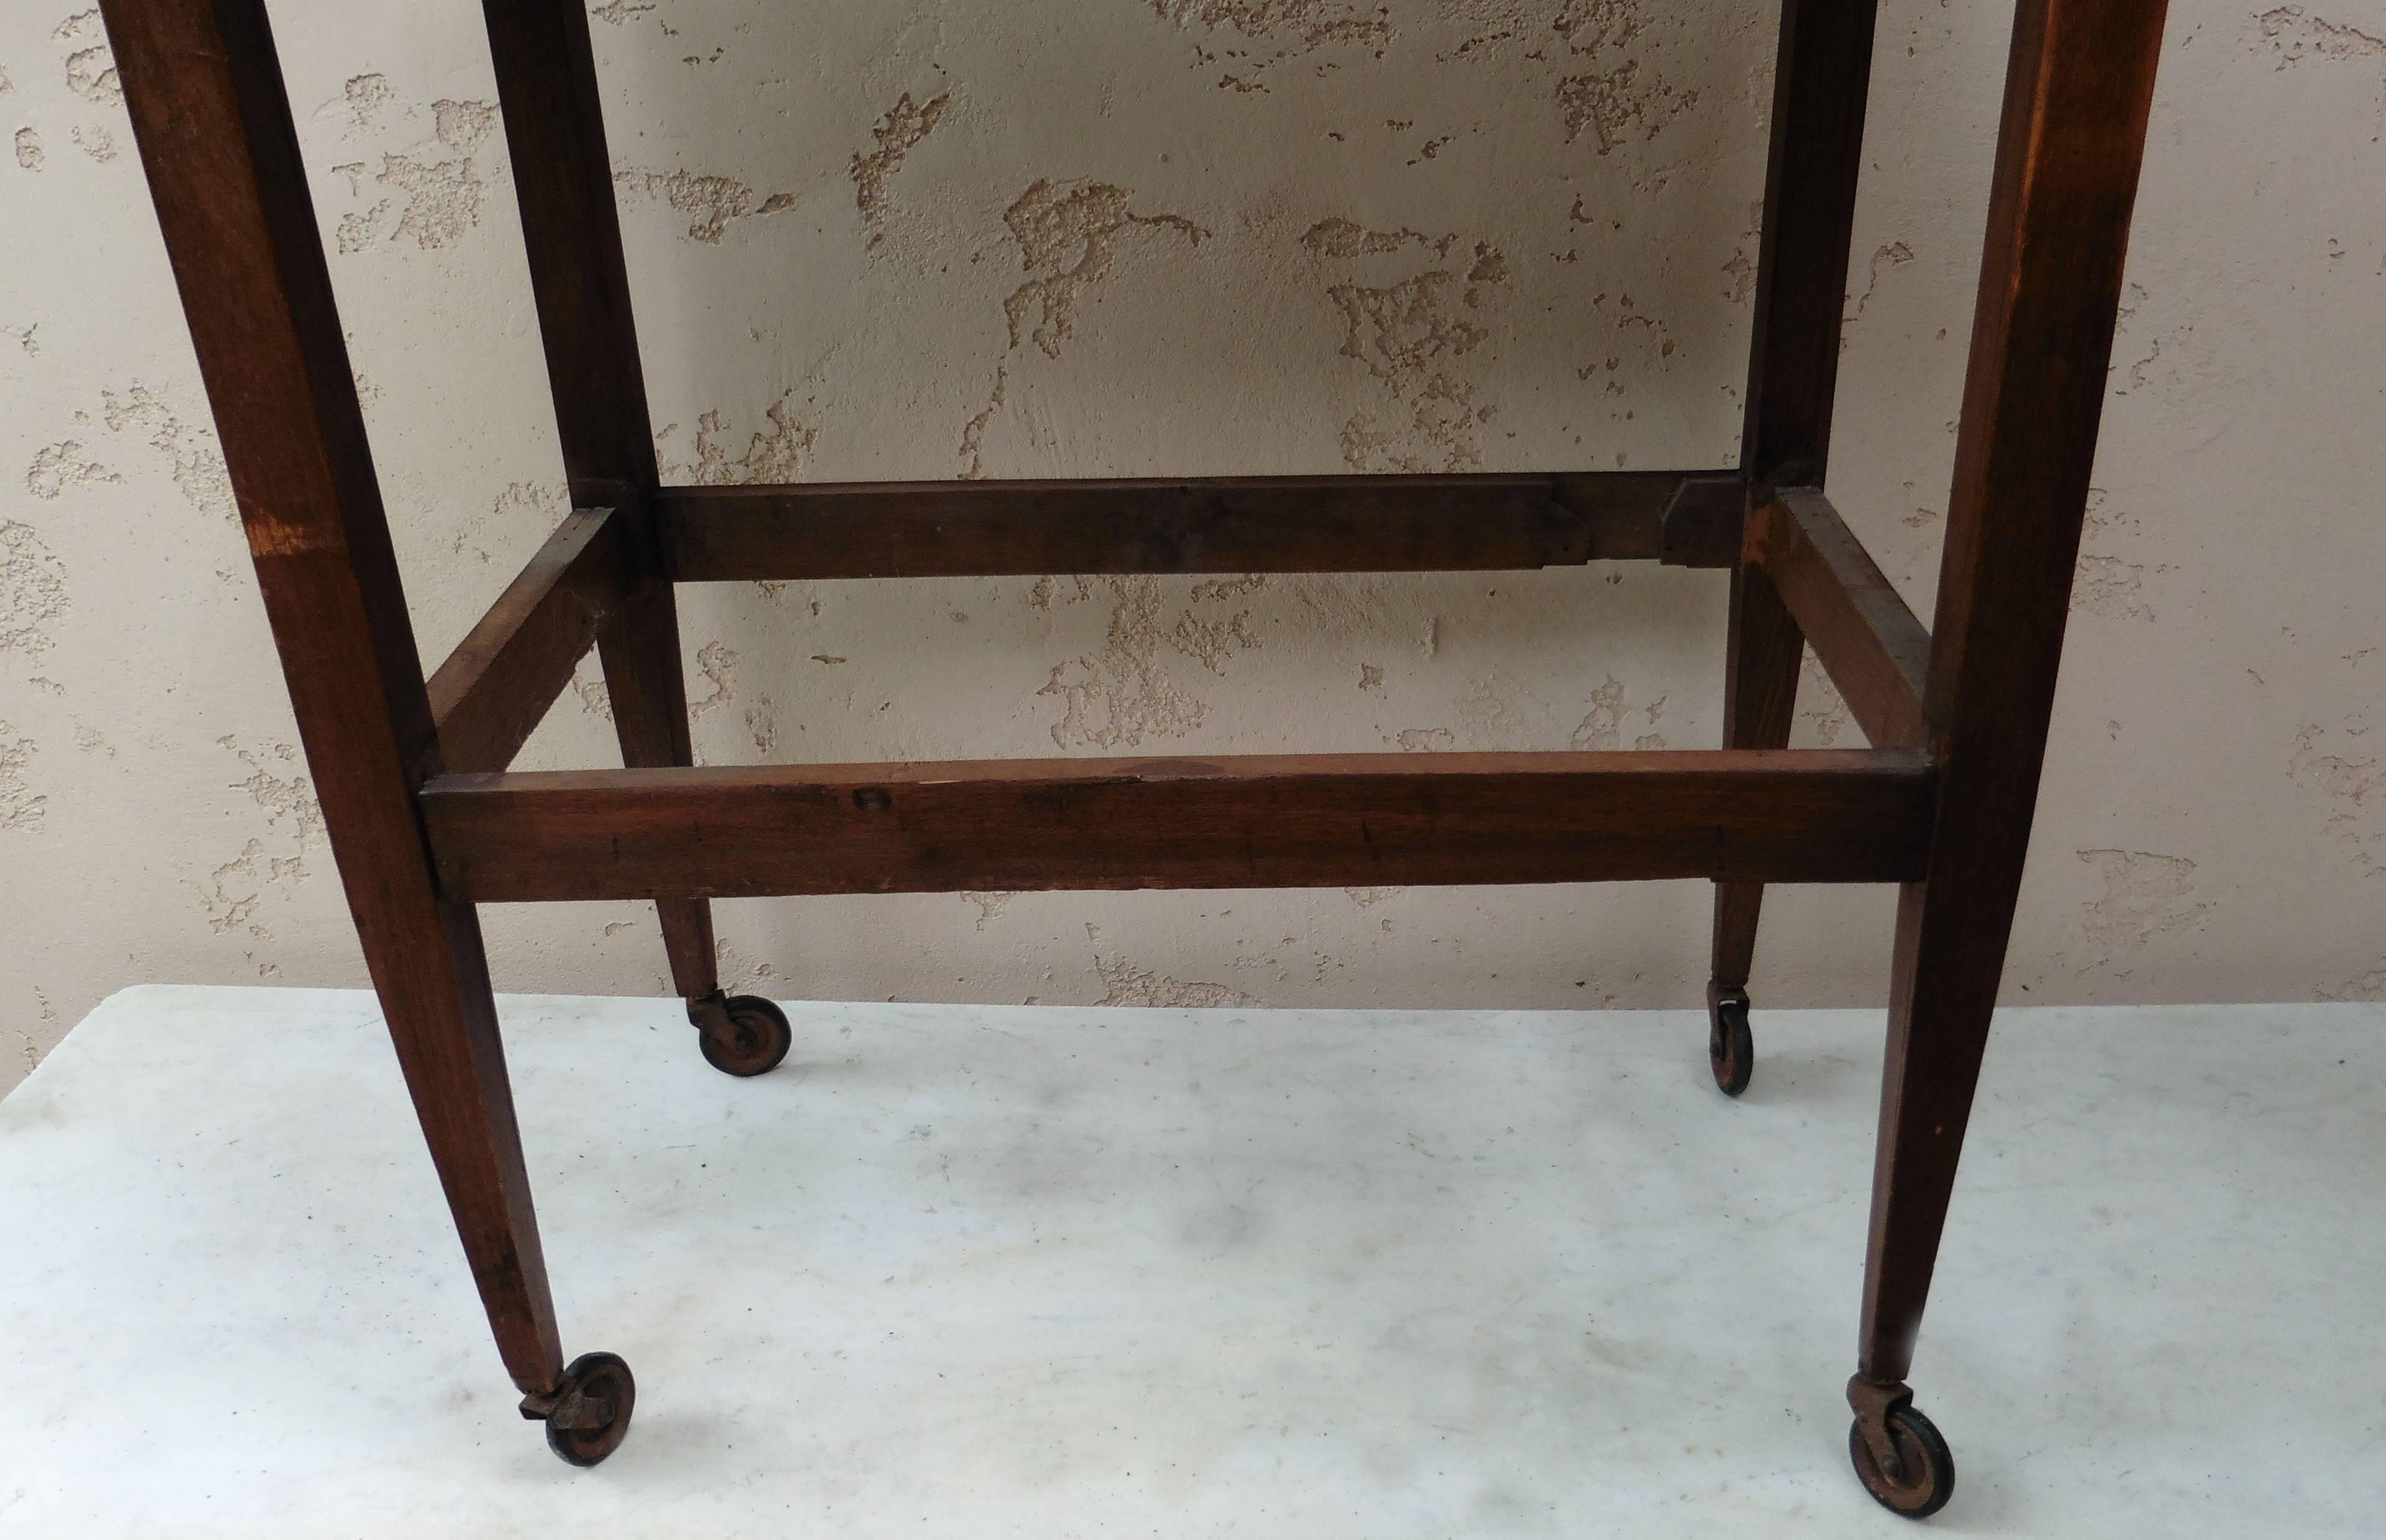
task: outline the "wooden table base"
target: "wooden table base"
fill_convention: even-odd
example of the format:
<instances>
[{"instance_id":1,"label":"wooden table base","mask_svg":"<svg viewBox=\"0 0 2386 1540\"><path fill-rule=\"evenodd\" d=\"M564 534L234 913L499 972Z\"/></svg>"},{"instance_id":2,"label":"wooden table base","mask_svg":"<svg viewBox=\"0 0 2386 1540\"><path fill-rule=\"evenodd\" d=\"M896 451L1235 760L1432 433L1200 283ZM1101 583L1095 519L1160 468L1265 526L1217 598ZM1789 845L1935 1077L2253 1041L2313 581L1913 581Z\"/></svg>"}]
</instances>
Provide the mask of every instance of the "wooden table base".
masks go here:
<instances>
[{"instance_id":1,"label":"wooden table base","mask_svg":"<svg viewBox=\"0 0 2386 1540\"><path fill-rule=\"evenodd\" d=\"M787 1020L769 1002L721 994L708 903L712 895L960 890L1521 883L1704 876L1716 882L1711 1047L1719 1085L1737 1095L1752 1069L1747 987L1765 882L1893 882L1903 884L1851 1442L1859 1478L1892 1511L1927 1515L1952 1493L1953 1458L1905 1385L2005 951L2038 787L2162 30L2164 0L2018 0L1935 620L1926 633L1823 493L1875 15L1865 0L1784 0L1744 436L1738 468L1636 472L698 488L659 482L584 6L579 0L484 0L573 513L427 682L415 646L264 0L102 0L114 52L346 895L415 1105L507 1369L563 1459L593 1465L627 1432L635 1384L611 1354L564 1359L538 1240L474 905L527 899L651 897L705 1057L730 1073L760 1073L787 1051ZM1729 570L1732 593L1724 749L1707 753L1293 757L692 769L675 582L1067 572L1510 570L1630 557ZM592 645L601 655L626 769L528 775L507 768ZM1786 749L1805 645L1845 695L1872 747L1827 754Z\"/></svg>"}]
</instances>

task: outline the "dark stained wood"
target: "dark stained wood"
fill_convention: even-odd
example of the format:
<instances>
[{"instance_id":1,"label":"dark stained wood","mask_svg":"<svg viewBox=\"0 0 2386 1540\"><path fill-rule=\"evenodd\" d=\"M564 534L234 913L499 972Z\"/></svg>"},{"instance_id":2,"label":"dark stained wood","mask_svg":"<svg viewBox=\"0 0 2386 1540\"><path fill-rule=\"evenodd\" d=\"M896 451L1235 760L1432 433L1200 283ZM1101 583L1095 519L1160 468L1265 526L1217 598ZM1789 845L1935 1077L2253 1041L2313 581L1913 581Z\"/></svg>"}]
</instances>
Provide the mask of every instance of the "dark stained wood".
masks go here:
<instances>
[{"instance_id":1,"label":"dark stained wood","mask_svg":"<svg viewBox=\"0 0 2386 1540\"><path fill-rule=\"evenodd\" d=\"M1532 883L1718 876L1827 882L1899 880L1912 874L1928 817L1930 768L1921 754L1889 751L1323 756L1119 761L1073 759L447 776L426 786L421 798L446 893L477 901L974 890L1118 889Z\"/></svg>"},{"instance_id":2,"label":"dark stained wood","mask_svg":"<svg viewBox=\"0 0 2386 1540\"><path fill-rule=\"evenodd\" d=\"M659 476L585 6L579 0L485 0L483 8L564 462L575 507L625 505L618 488L651 489Z\"/></svg>"},{"instance_id":3,"label":"dark stained wood","mask_svg":"<svg viewBox=\"0 0 2386 1540\"><path fill-rule=\"evenodd\" d=\"M1557 500L1581 526L1563 565L1580 560L1656 559L1671 565L1721 567L1732 565L1740 532L1747 489L1738 470L1648 471L1593 471L1553 474ZM1653 500L1659 511L1652 543L1645 514ZM1571 554L1576 547L1587 553L1577 558Z\"/></svg>"},{"instance_id":4,"label":"dark stained wood","mask_svg":"<svg viewBox=\"0 0 2386 1540\"><path fill-rule=\"evenodd\" d=\"M1781 750L1787 745L1794 719L1795 694L1803 642L1795 623L1761 568L1740 565L1733 569L1725 697L1726 749L1741 751ZM1710 989L1744 990L1751 973L1764 890L1758 882L1721 882L1715 889Z\"/></svg>"},{"instance_id":5,"label":"dark stained wood","mask_svg":"<svg viewBox=\"0 0 2386 1540\"><path fill-rule=\"evenodd\" d=\"M1886 1384L1908 1374L1995 1001L2028 842L2095 444L2164 19L2162 0L2021 0L2015 31L1938 595L1926 706L1942 773L1928 877L1901 894L1860 1353L1861 1377Z\"/></svg>"},{"instance_id":6,"label":"dark stained wood","mask_svg":"<svg viewBox=\"0 0 2386 1540\"><path fill-rule=\"evenodd\" d=\"M625 766L639 769L691 766L693 756L674 593L671 582L655 577L641 583L634 598L599 640L610 706ZM700 897L664 897L658 902L659 919L675 989L685 999L696 1000L719 989L716 938L709 904Z\"/></svg>"},{"instance_id":7,"label":"dark stained wood","mask_svg":"<svg viewBox=\"0 0 2386 1540\"><path fill-rule=\"evenodd\" d=\"M602 664L625 764L635 767L692 764L679 628L650 496L659 476L585 5L579 0L487 0L484 8L567 475L577 507L618 501L636 596L599 639ZM709 907L699 899L659 904L659 920L675 985L685 998L708 995L717 987L715 939Z\"/></svg>"},{"instance_id":8,"label":"dark stained wood","mask_svg":"<svg viewBox=\"0 0 2386 1540\"><path fill-rule=\"evenodd\" d=\"M553 1391L563 1365L479 930L471 908L438 897L413 803L416 785L441 770L436 738L272 39L259 0L106 0L103 8L121 83L184 307L344 889L416 1109L509 1373L527 1394Z\"/></svg>"},{"instance_id":9,"label":"dark stained wood","mask_svg":"<svg viewBox=\"0 0 2386 1540\"><path fill-rule=\"evenodd\" d=\"M680 582L1100 573L1164 573L1513 570L1664 556L1665 512L1688 477L1737 477L1714 471L1518 475L1304 477L1132 481L976 482L664 488L658 496L658 527L670 573ZM1737 503L1710 496L1689 504L1680 545L1691 556L1731 545L1738 524ZM1721 539L1694 526L1699 520L1728 526Z\"/></svg>"},{"instance_id":10,"label":"dark stained wood","mask_svg":"<svg viewBox=\"0 0 2386 1540\"><path fill-rule=\"evenodd\" d=\"M1752 515L1776 484L1821 485L1827 453L1876 16L1875 0L1782 0L1739 469L1749 484ZM1724 743L1733 748L1778 748L1789 742L1804 639L1767 575L1747 568L1741 552L1730 597ZM1711 989L1744 990L1751 971L1763 897L1761 884L1723 884L1715 892Z\"/></svg>"},{"instance_id":11,"label":"dark stained wood","mask_svg":"<svg viewBox=\"0 0 2386 1540\"><path fill-rule=\"evenodd\" d=\"M1785 0L1739 471L659 489L583 0L485 0L574 516L426 687L417 655L262 0L101 0L341 876L398 1057L502 1355L532 1413L571 1418L561 1358L473 902L655 897L681 992L708 996L716 985L709 895L1518 883L1703 877L1716 881L1714 985L1745 985L1765 881L1902 882L1859 1367L1849 1398L1876 1460L1908 1372L1983 1053L2032 820L2161 34L2162 0L2019 0L1933 637L1926 635L1819 492L1825 474L1875 14L1869 0ZM1631 557L1733 569L1725 751L1710 753L1395 756L991 762L693 770L672 582L1041 573L1498 570ZM624 770L499 774L594 637L605 657ZM1879 747L1865 751L1786 751L1807 637Z\"/></svg>"},{"instance_id":12,"label":"dark stained wood","mask_svg":"<svg viewBox=\"0 0 2386 1540\"><path fill-rule=\"evenodd\" d=\"M1766 190L1762 214L1752 359L1740 469L1758 487L1824 484L1876 19L1875 0L1784 0L1777 67Z\"/></svg>"},{"instance_id":13,"label":"dark stained wood","mask_svg":"<svg viewBox=\"0 0 2386 1540\"><path fill-rule=\"evenodd\" d=\"M1751 538L1764 570L1874 746L1919 746L1926 739L1922 700L1931 637L1827 499L1818 492L1791 488L1762 512Z\"/></svg>"},{"instance_id":14,"label":"dark stained wood","mask_svg":"<svg viewBox=\"0 0 2386 1540\"><path fill-rule=\"evenodd\" d=\"M626 563L611 510L599 508L571 513L431 679L427 687L444 763L451 770L498 770L510 763L564 688L608 620L621 610L629 585Z\"/></svg>"},{"instance_id":15,"label":"dark stained wood","mask_svg":"<svg viewBox=\"0 0 2386 1540\"><path fill-rule=\"evenodd\" d=\"M1741 558L1749 489L1746 481L1735 472L1684 478L1667 506L1662 520L1660 559L1667 565L1709 568L1733 568Z\"/></svg>"}]
</instances>

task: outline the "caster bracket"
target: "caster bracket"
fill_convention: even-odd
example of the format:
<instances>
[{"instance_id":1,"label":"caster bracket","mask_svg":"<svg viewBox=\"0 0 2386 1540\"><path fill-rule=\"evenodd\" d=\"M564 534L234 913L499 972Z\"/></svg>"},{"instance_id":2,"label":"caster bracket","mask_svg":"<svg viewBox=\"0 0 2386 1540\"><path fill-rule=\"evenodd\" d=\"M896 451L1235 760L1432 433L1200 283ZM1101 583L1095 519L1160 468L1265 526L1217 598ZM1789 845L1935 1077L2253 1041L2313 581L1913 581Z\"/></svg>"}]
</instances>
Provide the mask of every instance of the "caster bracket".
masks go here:
<instances>
[{"instance_id":1,"label":"caster bracket","mask_svg":"<svg viewBox=\"0 0 2386 1540\"><path fill-rule=\"evenodd\" d=\"M1893 1482L1905 1480L1902 1459L1887 1424L1890 1412L1912 1404L1912 1387L1901 1382L1884 1383L1871 1381L1859 1374L1851 1378L1847 1387L1847 1398L1866 1445L1883 1474Z\"/></svg>"},{"instance_id":2,"label":"caster bracket","mask_svg":"<svg viewBox=\"0 0 2386 1540\"><path fill-rule=\"evenodd\" d=\"M687 1019L708 1040L723 1048L735 1048L738 1034L728 1008L728 999L724 990L717 989L709 994L686 1001Z\"/></svg>"},{"instance_id":3,"label":"caster bracket","mask_svg":"<svg viewBox=\"0 0 2386 1540\"><path fill-rule=\"evenodd\" d=\"M1749 1024L1750 998L1744 987L1711 981L1707 990L1710 1018L1709 1059L1717 1087L1727 1096L1737 1098L1747 1089L1752 1070L1753 1045Z\"/></svg>"},{"instance_id":4,"label":"caster bracket","mask_svg":"<svg viewBox=\"0 0 2386 1540\"><path fill-rule=\"evenodd\" d=\"M552 1389L526 1394L519 1407L524 1420L545 1422L549 1447L566 1462L578 1467L594 1466L610 1455L625 1435L635 1402L635 1383L627 1365L617 1356L606 1352L583 1355L563 1370Z\"/></svg>"},{"instance_id":5,"label":"caster bracket","mask_svg":"<svg viewBox=\"0 0 2386 1540\"><path fill-rule=\"evenodd\" d=\"M616 1406L611 1396L588 1393L567 1372L551 1392L526 1394L520 1405L520 1412L525 1421L544 1421L554 1427L568 1429L601 1428L611 1422Z\"/></svg>"}]
</instances>

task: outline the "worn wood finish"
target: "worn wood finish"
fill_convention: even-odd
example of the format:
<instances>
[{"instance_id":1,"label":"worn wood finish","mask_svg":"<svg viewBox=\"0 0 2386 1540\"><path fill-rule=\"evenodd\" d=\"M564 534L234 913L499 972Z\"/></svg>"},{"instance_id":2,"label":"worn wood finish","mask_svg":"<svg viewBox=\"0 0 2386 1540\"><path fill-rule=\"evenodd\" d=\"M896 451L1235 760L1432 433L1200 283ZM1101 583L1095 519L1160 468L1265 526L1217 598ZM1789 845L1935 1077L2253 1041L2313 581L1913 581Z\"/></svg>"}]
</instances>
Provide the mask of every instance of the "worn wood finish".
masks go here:
<instances>
[{"instance_id":1,"label":"worn wood finish","mask_svg":"<svg viewBox=\"0 0 2386 1540\"><path fill-rule=\"evenodd\" d=\"M658 498L658 528L670 572L679 582L1114 573L1362 571L1532 569L1604 559L1661 559L1666 553L1666 512L1689 480L1706 485L1676 510L1675 543L1684 560L1723 561L1711 553L1737 545L1739 479L1728 471L1435 476L1350 476L1125 481L1020 481L663 488Z\"/></svg>"},{"instance_id":2,"label":"worn wood finish","mask_svg":"<svg viewBox=\"0 0 2386 1540\"><path fill-rule=\"evenodd\" d=\"M1928 876L1901 895L1860 1350L1860 1375L1882 1384L1905 1378L1924 1308L2000 980L2032 820L2100 417L2164 18L2162 0L2021 0L2015 30L1936 610L1926 708L1942 770Z\"/></svg>"},{"instance_id":3,"label":"worn wood finish","mask_svg":"<svg viewBox=\"0 0 2386 1540\"><path fill-rule=\"evenodd\" d=\"M662 548L655 534L651 496L659 476L585 6L578 0L487 0L484 7L563 457L576 506L617 502L635 597L600 638L600 656L625 765L638 767L692 764L680 634ZM692 1000L717 989L715 939L709 907L699 899L659 904L659 921L676 989Z\"/></svg>"},{"instance_id":4,"label":"worn wood finish","mask_svg":"<svg viewBox=\"0 0 2386 1540\"><path fill-rule=\"evenodd\" d=\"M559 695L609 620L621 609L628 588L628 568L610 509L591 509L570 514L431 679L427 687L444 764L451 770L499 770L510 763Z\"/></svg>"},{"instance_id":5,"label":"worn wood finish","mask_svg":"<svg viewBox=\"0 0 2386 1540\"><path fill-rule=\"evenodd\" d=\"M1829 502L1820 492L1790 488L1752 520L1751 545L1774 586L1873 745L1886 747L1919 746L1927 738L1922 705L1931 637Z\"/></svg>"},{"instance_id":6,"label":"worn wood finish","mask_svg":"<svg viewBox=\"0 0 2386 1540\"><path fill-rule=\"evenodd\" d=\"M1737 754L1667 752L1268 757L1135 761L1039 760L448 776L426 785L421 802L448 896L484 902L695 895L1543 883L1687 877L1777 877L1816 882L1901 881L1915 870L1930 798L1928 758L1912 752L1825 751Z\"/></svg>"},{"instance_id":7,"label":"worn wood finish","mask_svg":"<svg viewBox=\"0 0 2386 1540\"><path fill-rule=\"evenodd\" d=\"M104 0L114 58L185 311L339 873L398 1058L506 1366L518 1386L534 1395L554 1389L563 1364L477 921L470 907L439 898L413 805L416 785L441 770L437 740L272 39L261 0Z\"/></svg>"}]
</instances>

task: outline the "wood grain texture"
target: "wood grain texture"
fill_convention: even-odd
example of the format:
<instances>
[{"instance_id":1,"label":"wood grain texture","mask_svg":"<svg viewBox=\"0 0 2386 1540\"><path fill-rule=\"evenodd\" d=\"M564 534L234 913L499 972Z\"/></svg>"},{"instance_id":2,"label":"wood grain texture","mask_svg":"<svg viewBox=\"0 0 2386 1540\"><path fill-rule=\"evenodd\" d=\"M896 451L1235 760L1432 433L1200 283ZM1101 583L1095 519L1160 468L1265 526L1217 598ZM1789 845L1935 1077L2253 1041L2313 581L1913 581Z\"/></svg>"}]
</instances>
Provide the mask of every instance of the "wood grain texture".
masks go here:
<instances>
[{"instance_id":1,"label":"wood grain texture","mask_svg":"<svg viewBox=\"0 0 2386 1540\"><path fill-rule=\"evenodd\" d=\"M1781 750L1787 745L1794 719L1796 684L1802 657L1803 641L1785 605L1761 568L1741 566L1734 568L1729 607L1725 701L1725 748L1739 751ZM1744 990L1750 977L1763 899L1761 882L1719 882L1714 897L1711 985Z\"/></svg>"},{"instance_id":2,"label":"wood grain texture","mask_svg":"<svg viewBox=\"0 0 2386 1540\"><path fill-rule=\"evenodd\" d=\"M1513 475L1236 478L1186 480L967 482L664 488L657 497L658 531L670 573L680 582L993 575L1510 570L1580 564L1596 559L1658 559L1665 554L1665 513L1687 479L1738 478L1713 471ZM1679 516L1676 543L1687 557L1721 565L1718 550L1737 547L1738 504L1711 496L1692 500Z\"/></svg>"},{"instance_id":3,"label":"wood grain texture","mask_svg":"<svg viewBox=\"0 0 2386 1540\"><path fill-rule=\"evenodd\" d=\"M1824 484L1876 19L1876 0L1784 0L1775 81L1766 190L1762 215L1751 364L1740 469L1758 486Z\"/></svg>"},{"instance_id":4,"label":"wood grain texture","mask_svg":"<svg viewBox=\"0 0 2386 1540\"><path fill-rule=\"evenodd\" d=\"M580 0L485 0L483 10L566 472L574 507L630 506L618 489L650 490L659 479L585 6Z\"/></svg>"},{"instance_id":5,"label":"wood grain texture","mask_svg":"<svg viewBox=\"0 0 2386 1540\"><path fill-rule=\"evenodd\" d=\"M1860 172L1876 7L1873 0L1782 0L1739 464L1748 485L1750 523L1776 483L1821 485L1827 462L1856 188ZM1788 744L1805 641L1770 578L1747 566L1745 547L1732 552L1735 570L1728 625L1724 744L1729 748L1770 749ZM1725 883L1715 892L1711 987L1744 989L1752 969L1764 894L1758 883Z\"/></svg>"},{"instance_id":6,"label":"wood grain texture","mask_svg":"<svg viewBox=\"0 0 2386 1540\"><path fill-rule=\"evenodd\" d=\"M1659 559L1666 565L1701 568L1734 568L1739 563L1744 541L1744 527L1749 492L1748 483L1737 473L1685 476L1662 515Z\"/></svg>"},{"instance_id":7,"label":"wood grain texture","mask_svg":"<svg viewBox=\"0 0 2386 1540\"><path fill-rule=\"evenodd\" d=\"M1816 882L1899 881L1912 876L1928 816L1931 770L1921 754L1875 751L1693 752L1322 756L1118 761L1073 759L447 776L426 786L421 800L446 895L478 902L802 894L1544 883L1688 877L1780 878Z\"/></svg>"},{"instance_id":8,"label":"wood grain texture","mask_svg":"<svg viewBox=\"0 0 2386 1540\"><path fill-rule=\"evenodd\" d=\"M629 590L629 570L612 511L601 508L570 513L427 683L444 765L453 770L498 770L508 767L566 686L606 623L621 610Z\"/></svg>"},{"instance_id":9,"label":"wood grain texture","mask_svg":"<svg viewBox=\"0 0 2386 1540\"><path fill-rule=\"evenodd\" d=\"M122 88L183 305L343 887L404 1075L506 1366L525 1393L551 1390L563 1365L477 921L471 908L439 898L413 805L416 785L441 770L437 741L273 43L260 0L107 0L103 9Z\"/></svg>"},{"instance_id":10,"label":"wood grain texture","mask_svg":"<svg viewBox=\"0 0 2386 1540\"><path fill-rule=\"evenodd\" d=\"M1989 1031L2028 844L2092 462L2164 20L2162 0L2022 0L2015 27L1935 617L1926 709L1942 774L1927 879L1901 894L1860 1349L1861 1376L1878 1383L1903 1381L1910 1366Z\"/></svg>"},{"instance_id":11,"label":"wood grain texture","mask_svg":"<svg viewBox=\"0 0 2386 1540\"><path fill-rule=\"evenodd\" d=\"M692 764L679 628L651 496L659 473L585 5L577 0L487 0L484 8L567 477L576 507L615 501L634 595L599 638L600 657L624 764L634 767ZM659 904L658 918L676 988L691 999L716 988L716 942L709 907L699 900Z\"/></svg>"},{"instance_id":12,"label":"wood grain texture","mask_svg":"<svg viewBox=\"0 0 2386 1540\"><path fill-rule=\"evenodd\" d=\"M694 763L680 632L672 584L659 577L644 580L599 641L612 715L625 767L634 768L685 767ZM659 921L675 990L686 1000L710 995L719 987L716 934L709 906L702 898L676 897L658 901Z\"/></svg>"},{"instance_id":13,"label":"wood grain texture","mask_svg":"<svg viewBox=\"0 0 2386 1540\"><path fill-rule=\"evenodd\" d=\"M1754 520L1751 541L1764 570L1871 743L1879 747L1919 747L1927 738L1923 702L1931 637L1826 496L1809 489L1786 490Z\"/></svg>"}]
</instances>

